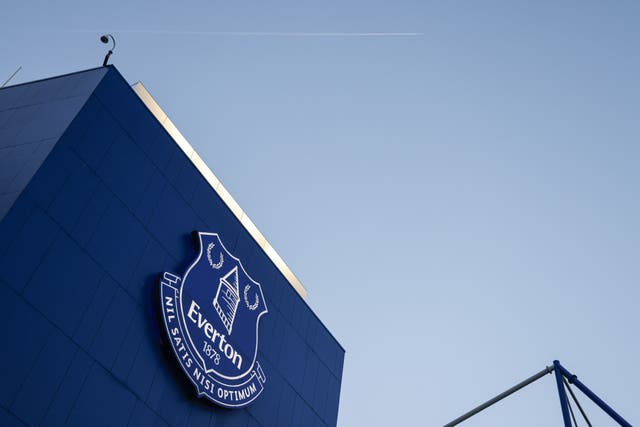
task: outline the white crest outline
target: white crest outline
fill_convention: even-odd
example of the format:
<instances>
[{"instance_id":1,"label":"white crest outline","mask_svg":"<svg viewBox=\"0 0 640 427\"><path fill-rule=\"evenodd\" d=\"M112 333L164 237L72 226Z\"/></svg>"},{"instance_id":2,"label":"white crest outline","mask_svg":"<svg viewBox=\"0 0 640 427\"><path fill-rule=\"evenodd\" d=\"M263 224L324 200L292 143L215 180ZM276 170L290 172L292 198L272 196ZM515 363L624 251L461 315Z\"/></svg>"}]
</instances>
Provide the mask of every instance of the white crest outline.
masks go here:
<instances>
[{"instance_id":1,"label":"white crest outline","mask_svg":"<svg viewBox=\"0 0 640 427\"><path fill-rule=\"evenodd\" d=\"M265 303L264 310L259 313L255 323L255 327L256 343L252 362L248 364L248 368L239 375L235 376L229 376L221 374L212 368L208 369L205 364L204 359L198 350L198 347L194 345L193 340L189 332L189 328L184 328L185 335L188 339L192 349L192 353L197 356L204 370L207 374L212 372L221 378L229 380L234 380L242 378L250 374L256 362L259 345L259 323L262 316L268 313L268 309ZM182 277L179 295L180 297L180 303L182 305L184 284L193 267L199 263L204 251L202 236L214 236L228 255L238 263L244 274L248 277L251 282L260 286L260 283L254 280L246 271L239 258L235 257L231 252L227 250L218 233L202 232L198 231L199 247L199 252L197 258L192 263ZM187 325L185 317L185 310L181 309L182 324Z\"/></svg>"}]
</instances>

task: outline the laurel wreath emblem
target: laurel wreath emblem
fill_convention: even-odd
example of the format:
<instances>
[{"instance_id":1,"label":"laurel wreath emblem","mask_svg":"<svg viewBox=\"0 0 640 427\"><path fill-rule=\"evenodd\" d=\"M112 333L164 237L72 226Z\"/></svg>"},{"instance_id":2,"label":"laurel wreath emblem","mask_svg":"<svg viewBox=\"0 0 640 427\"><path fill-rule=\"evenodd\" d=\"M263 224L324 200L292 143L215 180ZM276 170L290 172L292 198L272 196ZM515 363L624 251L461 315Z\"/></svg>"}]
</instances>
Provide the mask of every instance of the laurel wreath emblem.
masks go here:
<instances>
[{"instance_id":1,"label":"laurel wreath emblem","mask_svg":"<svg viewBox=\"0 0 640 427\"><path fill-rule=\"evenodd\" d=\"M259 297L257 293L256 292L255 298L255 302L256 303L252 304L249 303L248 292L251 286L247 285L244 289L244 300L246 305L248 309L252 311L256 310L259 304Z\"/></svg>"},{"instance_id":2,"label":"laurel wreath emblem","mask_svg":"<svg viewBox=\"0 0 640 427\"><path fill-rule=\"evenodd\" d=\"M222 253L220 253L219 263L214 263L212 257L211 252L214 247L214 243L210 243L207 248L207 258L210 265L213 269L220 269L222 266L224 262L224 258Z\"/></svg>"}]
</instances>

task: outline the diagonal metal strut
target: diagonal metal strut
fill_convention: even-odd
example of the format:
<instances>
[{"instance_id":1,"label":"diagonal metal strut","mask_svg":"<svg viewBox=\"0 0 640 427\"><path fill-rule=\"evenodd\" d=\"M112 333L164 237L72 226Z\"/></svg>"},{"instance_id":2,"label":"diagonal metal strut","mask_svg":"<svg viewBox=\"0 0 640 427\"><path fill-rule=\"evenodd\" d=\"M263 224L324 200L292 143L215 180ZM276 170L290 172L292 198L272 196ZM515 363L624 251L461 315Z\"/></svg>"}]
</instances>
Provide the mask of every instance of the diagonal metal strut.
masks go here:
<instances>
[{"instance_id":1,"label":"diagonal metal strut","mask_svg":"<svg viewBox=\"0 0 640 427\"><path fill-rule=\"evenodd\" d=\"M452 427L459 424L464 421L489 407L519 390L534 382L548 374L552 373L555 369L554 366L547 366L546 368L537 373L491 399L457 418L449 423L444 425L444 427Z\"/></svg>"}]
</instances>

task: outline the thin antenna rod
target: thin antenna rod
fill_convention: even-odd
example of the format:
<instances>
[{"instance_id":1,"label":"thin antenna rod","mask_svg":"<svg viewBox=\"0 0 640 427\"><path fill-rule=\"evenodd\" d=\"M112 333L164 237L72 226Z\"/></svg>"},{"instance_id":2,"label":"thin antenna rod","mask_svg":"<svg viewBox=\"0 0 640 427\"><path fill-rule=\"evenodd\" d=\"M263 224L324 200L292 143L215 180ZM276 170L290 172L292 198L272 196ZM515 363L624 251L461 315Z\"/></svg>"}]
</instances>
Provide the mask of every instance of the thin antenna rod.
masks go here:
<instances>
[{"instance_id":1,"label":"thin antenna rod","mask_svg":"<svg viewBox=\"0 0 640 427\"><path fill-rule=\"evenodd\" d=\"M10 82L15 75L22 69L22 66L19 66L17 70L4 82L0 88L3 88L6 84Z\"/></svg>"},{"instance_id":2,"label":"thin antenna rod","mask_svg":"<svg viewBox=\"0 0 640 427\"><path fill-rule=\"evenodd\" d=\"M593 427L585 412L577 399L570 386L566 378L564 376L563 380L568 391L569 391L570 395L576 404L582 415L582 416L588 425L589 427Z\"/></svg>"}]
</instances>

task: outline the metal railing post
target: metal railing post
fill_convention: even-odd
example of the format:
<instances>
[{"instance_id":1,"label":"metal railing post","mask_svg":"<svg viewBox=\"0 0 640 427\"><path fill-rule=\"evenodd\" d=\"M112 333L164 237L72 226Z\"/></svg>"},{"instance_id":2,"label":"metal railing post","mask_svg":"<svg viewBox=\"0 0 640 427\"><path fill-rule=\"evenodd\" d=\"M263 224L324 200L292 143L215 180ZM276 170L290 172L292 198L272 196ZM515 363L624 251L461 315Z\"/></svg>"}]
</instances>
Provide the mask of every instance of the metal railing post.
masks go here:
<instances>
[{"instance_id":1,"label":"metal railing post","mask_svg":"<svg viewBox=\"0 0 640 427\"><path fill-rule=\"evenodd\" d=\"M560 403L562 411L564 423L565 427L572 427L572 422L570 416L568 405L567 397L562 378L562 373L559 368L561 366L558 360L554 360L554 367L555 375L559 396Z\"/></svg>"},{"instance_id":2,"label":"metal railing post","mask_svg":"<svg viewBox=\"0 0 640 427\"><path fill-rule=\"evenodd\" d=\"M577 376L572 374L561 365L559 363L555 366L556 370L556 373L560 372L560 374L565 376L571 384L573 384L579 389L606 413L616 421L620 425L624 427L632 427L630 423L629 423L606 403L581 382L577 378Z\"/></svg>"}]
</instances>

